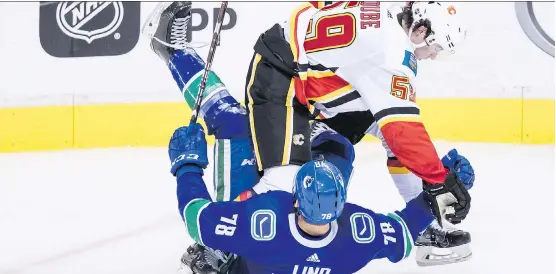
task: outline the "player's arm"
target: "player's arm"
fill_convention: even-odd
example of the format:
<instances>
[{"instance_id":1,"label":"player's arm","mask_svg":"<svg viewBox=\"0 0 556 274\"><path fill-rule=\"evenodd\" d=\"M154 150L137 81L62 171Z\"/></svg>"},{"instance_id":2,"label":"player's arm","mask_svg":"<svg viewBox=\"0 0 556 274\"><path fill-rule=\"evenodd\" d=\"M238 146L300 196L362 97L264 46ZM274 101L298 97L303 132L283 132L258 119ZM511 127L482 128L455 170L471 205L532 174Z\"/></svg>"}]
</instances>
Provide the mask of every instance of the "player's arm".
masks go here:
<instances>
[{"instance_id":1,"label":"player's arm","mask_svg":"<svg viewBox=\"0 0 556 274\"><path fill-rule=\"evenodd\" d=\"M197 243L211 247L211 248L234 253L246 257L253 257L252 250L255 244L251 236L250 218L253 212L249 212L249 206L245 203L251 203L255 200L250 200L242 202L213 202L210 198L205 196L207 193L205 184L200 173L190 173L189 171L178 178L178 196L180 211L190 237Z\"/></svg>"},{"instance_id":2,"label":"player's arm","mask_svg":"<svg viewBox=\"0 0 556 274\"><path fill-rule=\"evenodd\" d=\"M202 245L241 256L260 263L275 263L285 248L279 240L275 240L277 219L275 214L268 209L274 207L268 203L271 194L263 194L241 202L230 201L226 202L212 202L209 197L201 198L207 193L201 174L188 171L178 178L178 196L180 207L180 211L190 237L196 242Z\"/></svg>"},{"instance_id":3,"label":"player's arm","mask_svg":"<svg viewBox=\"0 0 556 274\"><path fill-rule=\"evenodd\" d=\"M397 262L409 256L413 247L413 244L421 231L423 231L434 219L429 206L422 194L407 203L404 209L387 214L379 214L364 208L359 208L357 213L352 214L350 218L353 232L352 234L360 249L358 253L368 257L368 261L381 258L387 258L392 262ZM365 229L372 225L372 230Z\"/></svg>"},{"instance_id":4,"label":"player's arm","mask_svg":"<svg viewBox=\"0 0 556 274\"><path fill-rule=\"evenodd\" d=\"M207 146L204 132L199 124L194 124L188 127L179 128L174 132L169 145L169 154L172 165L171 172L177 179L177 194L179 210L189 234L196 242L219 250L231 252L238 255L259 260L265 260L258 257L261 248L271 250L273 243L269 244L263 241L255 241L251 234L251 225L250 221L257 207L256 204L262 199L253 199L243 202L213 202L202 178L204 168L208 165L207 152ZM262 225L268 224L261 221Z\"/></svg>"}]
</instances>

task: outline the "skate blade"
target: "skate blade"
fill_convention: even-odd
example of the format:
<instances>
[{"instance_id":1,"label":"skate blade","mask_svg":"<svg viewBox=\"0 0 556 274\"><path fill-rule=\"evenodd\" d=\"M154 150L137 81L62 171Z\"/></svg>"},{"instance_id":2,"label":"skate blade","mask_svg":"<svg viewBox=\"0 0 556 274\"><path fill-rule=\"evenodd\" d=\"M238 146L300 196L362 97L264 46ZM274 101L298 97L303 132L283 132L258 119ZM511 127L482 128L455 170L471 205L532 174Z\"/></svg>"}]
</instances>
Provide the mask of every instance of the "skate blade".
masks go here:
<instances>
[{"instance_id":1,"label":"skate blade","mask_svg":"<svg viewBox=\"0 0 556 274\"><path fill-rule=\"evenodd\" d=\"M157 30L160 19L161 16L165 9L169 7L173 2L162 2L157 5L149 15L142 27L141 30L142 35L149 39L149 40L153 38L156 31Z\"/></svg>"},{"instance_id":2,"label":"skate blade","mask_svg":"<svg viewBox=\"0 0 556 274\"><path fill-rule=\"evenodd\" d=\"M220 274L215 270L201 270L196 267L193 268L193 271L189 265L182 263L176 274Z\"/></svg>"},{"instance_id":3,"label":"skate blade","mask_svg":"<svg viewBox=\"0 0 556 274\"><path fill-rule=\"evenodd\" d=\"M176 274L196 274L188 267L190 266L184 265L186 264L181 264L180 268L177 270Z\"/></svg>"},{"instance_id":4,"label":"skate blade","mask_svg":"<svg viewBox=\"0 0 556 274\"><path fill-rule=\"evenodd\" d=\"M463 262L471 259L472 253L469 244L448 248L436 248L429 246L422 246L417 248L416 261L419 266L423 267L439 265L451 264Z\"/></svg>"}]
</instances>

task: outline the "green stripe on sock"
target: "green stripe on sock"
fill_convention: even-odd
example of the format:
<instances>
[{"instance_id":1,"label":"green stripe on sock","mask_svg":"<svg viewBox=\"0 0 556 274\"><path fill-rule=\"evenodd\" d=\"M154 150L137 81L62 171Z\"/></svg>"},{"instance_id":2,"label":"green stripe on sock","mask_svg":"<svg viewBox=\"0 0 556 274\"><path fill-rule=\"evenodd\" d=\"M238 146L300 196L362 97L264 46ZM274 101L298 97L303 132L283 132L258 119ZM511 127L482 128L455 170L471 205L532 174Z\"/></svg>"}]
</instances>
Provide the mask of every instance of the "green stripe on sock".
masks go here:
<instances>
[{"instance_id":1,"label":"green stripe on sock","mask_svg":"<svg viewBox=\"0 0 556 274\"><path fill-rule=\"evenodd\" d=\"M223 201L224 199L225 186L224 183L225 170L224 165L224 160L226 156L224 152L225 150L225 144L224 140L220 139L217 140L218 144L218 148L217 152L218 154L217 171L217 181L216 190L217 194L216 197L216 201Z\"/></svg>"},{"instance_id":2,"label":"green stripe on sock","mask_svg":"<svg viewBox=\"0 0 556 274\"><path fill-rule=\"evenodd\" d=\"M413 242L410 231L405 222L400 216L394 213L389 213L388 216L395 219L396 220L400 223L405 232L404 234L405 238L404 240L405 248L404 257L402 258L407 258L410 254L412 250L413 246Z\"/></svg>"},{"instance_id":3,"label":"green stripe on sock","mask_svg":"<svg viewBox=\"0 0 556 274\"><path fill-rule=\"evenodd\" d=\"M185 91L183 94L185 100L189 107L192 109L195 103L199 90L200 85L204 71L202 70L192 79L185 85ZM224 87L224 85L219 77L212 71L210 71L207 80L203 97L205 97L209 94L215 90L219 88Z\"/></svg>"},{"instance_id":4,"label":"green stripe on sock","mask_svg":"<svg viewBox=\"0 0 556 274\"><path fill-rule=\"evenodd\" d=\"M204 208L210 204L210 201L202 199L195 199L187 204L184 209L184 213L186 224L187 230L194 241L200 244L203 244L202 239L200 228L199 218L201 213Z\"/></svg>"}]
</instances>

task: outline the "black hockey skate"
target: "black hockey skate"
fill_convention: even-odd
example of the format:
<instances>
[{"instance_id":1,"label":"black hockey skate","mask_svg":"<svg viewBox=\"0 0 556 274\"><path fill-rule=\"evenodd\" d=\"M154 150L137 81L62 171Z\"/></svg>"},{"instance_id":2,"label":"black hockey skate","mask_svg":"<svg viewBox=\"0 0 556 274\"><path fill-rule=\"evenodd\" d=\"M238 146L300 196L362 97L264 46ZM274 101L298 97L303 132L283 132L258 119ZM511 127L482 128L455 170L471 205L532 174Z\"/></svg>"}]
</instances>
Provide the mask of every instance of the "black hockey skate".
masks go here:
<instances>
[{"instance_id":1,"label":"black hockey skate","mask_svg":"<svg viewBox=\"0 0 556 274\"><path fill-rule=\"evenodd\" d=\"M187 1L177 1L173 2L163 2L158 5L149 16L142 28L142 33L151 39L151 47L156 54L167 63L168 63L170 56L177 50L188 47L187 38L187 28L188 24L191 19L191 2Z\"/></svg>"},{"instance_id":2,"label":"black hockey skate","mask_svg":"<svg viewBox=\"0 0 556 274\"><path fill-rule=\"evenodd\" d=\"M417 248L417 254L416 258L418 266L429 266L455 263L469 260L472 255L469 245L471 241L470 233L460 230L458 230L448 224L443 224L444 228L441 228L435 220L417 239L415 245Z\"/></svg>"},{"instance_id":3,"label":"black hockey skate","mask_svg":"<svg viewBox=\"0 0 556 274\"><path fill-rule=\"evenodd\" d=\"M183 254L181 261L180 273L209 274L225 274L227 273L235 258L233 254L212 249L195 243L188 248L186 253Z\"/></svg>"}]
</instances>

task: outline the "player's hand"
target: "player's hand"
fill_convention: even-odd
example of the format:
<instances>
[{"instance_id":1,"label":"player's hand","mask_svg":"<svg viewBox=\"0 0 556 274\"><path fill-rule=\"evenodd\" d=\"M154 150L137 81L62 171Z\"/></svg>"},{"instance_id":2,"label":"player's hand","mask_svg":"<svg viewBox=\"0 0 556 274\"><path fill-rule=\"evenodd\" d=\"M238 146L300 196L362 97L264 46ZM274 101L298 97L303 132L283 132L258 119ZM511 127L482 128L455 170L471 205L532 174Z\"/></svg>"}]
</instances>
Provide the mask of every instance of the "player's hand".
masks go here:
<instances>
[{"instance_id":1,"label":"player's hand","mask_svg":"<svg viewBox=\"0 0 556 274\"><path fill-rule=\"evenodd\" d=\"M208 164L207 151L207 144L204 131L201 125L196 123L189 126L176 129L169 142L168 152L171 163L171 173L175 176L180 168L186 166L192 167L194 172L195 171L202 173L202 169L206 168Z\"/></svg>"},{"instance_id":2,"label":"player's hand","mask_svg":"<svg viewBox=\"0 0 556 274\"><path fill-rule=\"evenodd\" d=\"M465 185L458 177L454 171L450 171L446 178L444 183L438 184L431 184L423 181L424 198L430 203L432 211L438 222L442 227L442 217L443 217L452 224L457 224L464 220L469 212L470 206L471 198Z\"/></svg>"},{"instance_id":3,"label":"player's hand","mask_svg":"<svg viewBox=\"0 0 556 274\"><path fill-rule=\"evenodd\" d=\"M474 170L467 158L459 154L456 149L453 149L447 153L441 160L444 166L457 174L458 177L463 183L468 190L472 188L475 180L475 175Z\"/></svg>"}]
</instances>

